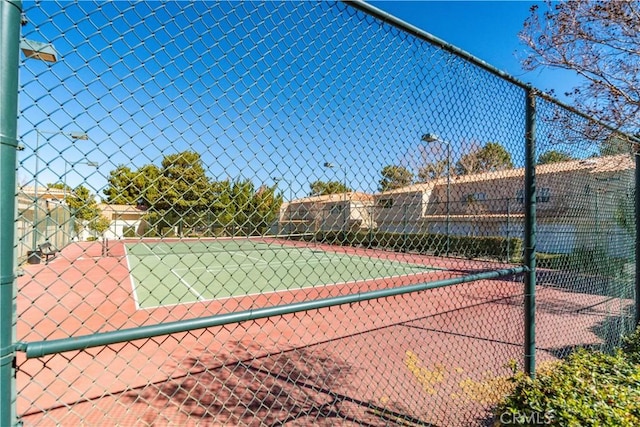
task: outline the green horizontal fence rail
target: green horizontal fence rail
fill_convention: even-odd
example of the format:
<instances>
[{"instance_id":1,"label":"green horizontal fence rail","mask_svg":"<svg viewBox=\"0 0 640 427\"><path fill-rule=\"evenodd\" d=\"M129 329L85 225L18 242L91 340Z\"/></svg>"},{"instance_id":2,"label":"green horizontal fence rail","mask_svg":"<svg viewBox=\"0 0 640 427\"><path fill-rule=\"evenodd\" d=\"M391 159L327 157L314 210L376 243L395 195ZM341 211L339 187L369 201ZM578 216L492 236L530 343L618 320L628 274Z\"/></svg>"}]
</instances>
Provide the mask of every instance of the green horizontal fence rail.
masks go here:
<instances>
[{"instance_id":1,"label":"green horizontal fence rail","mask_svg":"<svg viewBox=\"0 0 640 427\"><path fill-rule=\"evenodd\" d=\"M485 272L461 277L402 287L372 291L338 297L308 301L286 305L255 309L246 311L214 316L141 327L135 329L123 330L57 340L48 340L39 342L17 343L16 349L25 353L28 358L35 358L63 352L81 350L89 348L188 331L219 326L277 316L326 308L339 305L357 303L381 298L385 298L461 284L479 280L484 280L512 276L526 272L527 267L519 267L510 269Z\"/></svg>"},{"instance_id":2,"label":"green horizontal fence rail","mask_svg":"<svg viewBox=\"0 0 640 427\"><path fill-rule=\"evenodd\" d=\"M329 2L65 3L0 1L0 189L0 425L308 424L313 425L484 425L495 418L491 408L508 393L512 364L533 377L539 363L561 359L582 345L611 352L640 317L638 161L635 148L640 141L562 103L464 51L362 1Z\"/></svg>"}]
</instances>

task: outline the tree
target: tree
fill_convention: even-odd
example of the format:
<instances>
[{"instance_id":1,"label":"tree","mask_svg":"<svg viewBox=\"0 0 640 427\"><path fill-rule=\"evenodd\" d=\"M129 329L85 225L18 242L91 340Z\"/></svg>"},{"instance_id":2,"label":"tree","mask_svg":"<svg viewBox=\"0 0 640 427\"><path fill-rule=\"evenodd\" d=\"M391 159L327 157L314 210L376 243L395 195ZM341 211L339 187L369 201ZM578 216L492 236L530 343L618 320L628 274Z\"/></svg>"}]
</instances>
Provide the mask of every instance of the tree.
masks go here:
<instances>
[{"instance_id":1,"label":"tree","mask_svg":"<svg viewBox=\"0 0 640 427\"><path fill-rule=\"evenodd\" d=\"M148 188L147 196L151 209L160 212L164 223L177 226L179 235L183 235L185 227L190 229L201 223L203 213L208 211L213 201L211 183L205 172L200 155L191 151L186 151L169 155L163 158L158 178L154 181L155 185ZM149 165L140 170L153 170L153 166Z\"/></svg>"},{"instance_id":2,"label":"tree","mask_svg":"<svg viewBox=\"0 0 640 427\"><path fill-rule=\"evenodd\" d=\"M428 182L432 180L447 176L447 160L439 160L432 163L429 163L419 169L418 174L418 180L421 182Z\"/></svg>"},{"instance_id":3,"label":"tree","mask_svg":"<svg viewBox=\"0 0 640 427\"><path fill-rule=\"evenodd\" d=\"M553 150L549 150L539 156L537 164L540 165L561 162L575 160L570 154L561 151Z\"/></svg>"},{"instance_id":4,"label":"tree","mask_svg":"<svg viewBox=\"0 0 640 427\"><path fill-rule=\"evenodd\" d=\"M207 175L199 154L190 150L168 155L163 158L160 167L152 164L143 165L137 171L123 165L110 172L108 188L104 191L109 203L142 204L148 208L144 218L151 226L150 235L165 235L167 228L171 233L176 227L179 235L208 233L239 234L260 234L265 232L278 215L283 198L281 194L276 194L276 188L262 185L257 188L250 180L235 180L212 181Z\"/></svg>"},{"instance_id":5,"label":"tree","mask_svg":"<svg viewBox=\"0 0 640 427\"><path fill-rule=\"evenodd\" d=\"M212 227L216 228L217 227L221 228L225 233L233 223L234 213L230 208L232 205L232 183L229 179L223 181L213 182L211 185L213 200L209 211L212 217Z\"/></svg>"},{"instance_id":6,"label":"tree","mask_svg":"<svg viewBox=\"0 0 640 427\"><path fill-rule=\"evenodd\" d=\"M319 180L311 183L309 196L316 196L332 194L348 192L353 191L343 183L338 181L323 181Z\"/></svg>"},{"instance_id":7,"label":"tree","mask_svg":"<svg viewBox=\"0 0 640 427\"><path fill-rule=\"evenodd\" d=\"M381 192L395 189L410 185L413 181L413 174L406 168L402 166L392 165L387 165L382 169L381 174L382 178L379 182L379 189Z\"/></svg>"},{"instance_id":8,"label":"tree","mask_svg":"<svg viewBox=\"0 0 640 427\"><path fill-rule=\"evenodd\" d=\"M268 231L269 226L275 221L279 213L283 200L282 194L276 193L276 186L271 187L263 185L256 190L254 184L249 180L238 180L233 182L225 181L214 184L218 189L216 200L216 216L218 225L222 225L225 229L226 234L237 235L250 235L263 234Z\"/></svg>"},{"instance_id":9,"label":"tree","mask_svg":"<svg viewBox=\"0 0 640 427\"><path fill-rule=\"evenodd\" d=\"M165 156L162 161L161 175L158 181L158 199L154 205L159 210L170 210L177 214L183 215L194 211L206 209L210 204L212 197L209 177L205 176L205 171L199 154L191 151L187 151Z\"/></svg>"},{"instance_id":10,"label":"tree","mask_svg":"<svg viewBox=\"0 0 640 427\"><path fill-rule=\"evenodd\" d=\"M109 228L111 222L107 218L103 217L94 196L89 189L81 185L72 190L63 183L47 184L51 188L66 189L68 190L65 201L71 210L73 215L77 220L74 225L76 232L80 231L85 224L90 230L95 231L101 234Z\"/></svg>"},{"instance_id":11,"label":"tree","mask_svg":"<svg viewBox=\"0 0 640 427\"><path fill-rule=\"evenodd\" d=\"M496 142L488 142L485 146L462 156L455 165L455 170L456 174L461 175L498 171L513 168L513 164L509 152L500 144Z\"/></svg>"},{"instance_id":12,"label":"tree","mask_svg":"<svg viewBox=\"0 0 640 427\"><path fill-rule=\"evenodd\" d=\"M638 28L640 16L640 3L632 1L578 1L552 2L547 0L546 12L541 13L537 5L532 6L520 36L530 51L523 60L523 67L528 70L544 67L573 70L585 81L566 95L572 98L576 107L601 120L623 130L636 131L640 126L640 64L638 60L640 53L640 38Z\"/></svg>"},{"instance_id":13,"label":"tree","mask_svg":"<svg viewBox=\"0 0 640 427\"><path fill-rule=\"evenodd\" d=\"M615 135L610 135L601 142L599 146L599 152L600 156L605 156L621 154L631 154L633 146L629 142L628 140L614 134Z\"/></svg>"},{"instance_id":14,"label":"tree","mask_svg":"<svg viewBox=\"0 0 640 427\"><path fill-rule=\"evenodd\" d=\"M269 226L278 218L279 213L283 200L283 195L276 192L276 185L270 187L263 185L252 195L250 210L250 222L251 228L249 234L263 234L268 231Z\"/></svg>"},{"instance_id":15,"label":"tree","mask_svg":"<svg viewBox=\"0 0 640 427\"><path fill-rule=\"evenodd\" d=\"M133 184L135 173L128 167L120 165L114 170L110 171L108 179L108 187L102 192L107 197L106 202L113 204L130 204L135 203L139 195L139 190Z\"/></svg>"},{"instance_id":16,"label":"tree","mask_svg":"<svg viewBox=\"0 0 640 427\"><path fill-rule=\"evenodd\" d=\"M232 223L234 226L234 234L238 234L242 230L243 230L241 234L251 234L246 231L251 229L250 221L251 209L251 202L254 191L254 186L252 182L248 180L238 180L233 183L231 189L231 203L227 208L232 217Z\"/></svg>"},{"instance_id":17,"label":"tree","mask_svg":"<svg viewBox=\"0 0 640 427\"><path fill-rule=\"evenodd\" d=\"M615 221L620 228L627 232L629 236L635 236L635 208L634 203L636 189L630 188L626 195L622 194L617 194L616 206L614 214Z\"/></svg>"},{"instance_id":18,"label":"tree","mask_svg":"<svg viewBox=\"0 0 640 427\"><path fill-rule=\"evenodd\" d=\"M107 196L106 202L112 204L127 204L131 205L138 204L149 206L153 205L159 196L159 181L161 173L159 168L152 164L148 164L133 172L129 167L123 166L119 166L110 172L108 180L109 185L102 193Z\"/></svg>"},{"instance_id":19,"label":"tree","mask_svg":"<svg viewBox=\"0 0 640 427\"><path fill-rule=\"evenodd\" d=\"M101 235L108 230L112 222L107 218L101 215L98 215L88 221L88 228L93 231Z\"/></svg>"}]
</instances>

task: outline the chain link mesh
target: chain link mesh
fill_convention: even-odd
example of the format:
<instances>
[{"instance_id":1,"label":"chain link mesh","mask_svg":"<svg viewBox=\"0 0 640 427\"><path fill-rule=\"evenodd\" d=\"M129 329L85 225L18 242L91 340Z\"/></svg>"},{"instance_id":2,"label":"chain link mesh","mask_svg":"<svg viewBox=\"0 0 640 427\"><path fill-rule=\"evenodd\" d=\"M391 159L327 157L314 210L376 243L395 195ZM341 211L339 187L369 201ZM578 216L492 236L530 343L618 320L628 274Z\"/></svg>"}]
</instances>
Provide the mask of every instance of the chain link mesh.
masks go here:
<instances>
[{"instance_id":1,"label":"chain link mesh","mask_svg":"<svg viewBox=\"0 0 640 427\"><path fill-rule=\"evenodd\" d=\"M159 3L25 2L23 37L53 44L58 62L21 61L19 132L24 149L18 156L18 254L23 275L18 278L17 339L23 343L50 342L216 317L224 320L214 327L192 327L142 338L31 357L18 352L17 413L23 425L465 425L489 423L491 406L508 392L512 365L521 366L524 345L523 278L518 273L486 278L482 273L519 267L523 261L526 90L474 64L340 2L192 2ZM538 97L538 347L541 360L558 359L580 344L608 348L631 326L633 299L633 164L630 152L607 151L613 137L592 139L589 121ZM341 304L339 298L454 279L465 283ZM249 313L272 307L294 307L331 298L337 304L253 319Z\"/></svg>"},{"instance_id":2,"label":"chain link mesh","mask_svg":"<svg viewBox=\"0 0 640 427\"><path fill-rule=\"evenodd\" d=\"M620 338L634 328L635 230L634 202L635 194L635 162L632 143L623 136L604 129L596 123L565 110L548 100L538 98L537 235L537 247L539 298L538 311L546 322L537 326L548 330L539 346L555 356L563 357L575 348L577 344L609 352L620 343ZM593 323L586 329L566 326L567 319L572 319L572 324L585 315L590 316Z\"/></svg>"}]
</instances>

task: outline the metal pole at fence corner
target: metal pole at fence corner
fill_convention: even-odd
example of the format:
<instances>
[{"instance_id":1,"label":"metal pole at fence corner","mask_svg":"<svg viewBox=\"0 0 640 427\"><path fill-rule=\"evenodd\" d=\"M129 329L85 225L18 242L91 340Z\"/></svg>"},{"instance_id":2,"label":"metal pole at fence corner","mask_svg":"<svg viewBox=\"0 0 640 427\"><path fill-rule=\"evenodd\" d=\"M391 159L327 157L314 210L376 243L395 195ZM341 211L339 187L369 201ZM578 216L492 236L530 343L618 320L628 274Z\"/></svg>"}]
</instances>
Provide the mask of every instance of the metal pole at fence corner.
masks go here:
<instances>
[{"instance_id":1,"label":"metal pole at fence corner","mask_svg":"<svg viewBox=\"0 0 640 427\"><path fill-rule=\"evenodd\" d=\"M524 365L525 371L531 378L535 378L535 312L536 260L536 185L535 166L536 136L535 132L536 92L529 87L526 91L525 143L525 163L524 202L525 206L524 243L524 263L527 268L524 278L524 317L525 323L524 328L525 332L524 343Z\"/></svg>"},{"instance_id":2,"label":"metal pole at fence corner","mask_svg":"<svg viewBox=\"0 0 640 427\"><path fill-rule=\"evenodd\" d=\"M506 262L509 263L511 262L510 245L510 198L507 198L506 201L507 219L506 217Z\"/></svg>"},{"instance_id":3,"label":"metal pole at fence corner","mask_svg":"<svg viewBox=\"0 0 640 427\"><path fill-rule=\"evenodd\" d=\"M447 141L447 168L446 172L447 174L446 203L446 234L447 238L446 243L446 256L449 257L450 253L450 202L451 178L450 174L451 160L451 143Z\"/></svg>"},{"instance_id":4,"label":"metal pole at fence corner","mask_svg":"<svg viewBox=\"0 0 640 427\"><path fill-rule=\"evenodd\" d=\"M39 158L40 132L36 131L36 146L34 150L35 163L34 178L34 210L33 214L32 241L32 246L31 250L35 252L37 248L39 238L38 235L38 229L39 217L38 213L39 209L38 196L38 180Z\"/></svg>"},{"instance_id":5,"label":"metal pole at fence corner","mask_svg":"<svg viewBox=\"0 0 640 427\"><path fill-rule=\"evenodd\" d=\"M403 202L402 224L402 252L407 252L407 232L408 234L407 227L407 206L406 201L404 204Z\"/></svg>"},{"instance_id":6,"label":"metal pole at fence corner","mask_svg":"<svg viewBox=\"0 0 640 427\"><path fill-rule=\"evenodd\" d=\"M18 70L22 5L20 0L0 0L0 426L11 426L16 424L16 386L15 382L16 340L16 310L15 265L16 259L14 246L15 236L16 180L16 163L18 146L17 137L18 87Z\"/></svg>"},{"instance_id":7,"label":"metal pole at fence corner","mask_svg":"<svg viewBox=\"0 0 640 427\"><path fill-rule=\"evenodd\" d=\"M635 323L636 327L640 326L640 151L639 144L634 144L636 148L634 156L635 158L635 192L634 190L635 198L634 202L635 204L635 293L634 297L635 303Z\"/></svg>"}]
</instances>

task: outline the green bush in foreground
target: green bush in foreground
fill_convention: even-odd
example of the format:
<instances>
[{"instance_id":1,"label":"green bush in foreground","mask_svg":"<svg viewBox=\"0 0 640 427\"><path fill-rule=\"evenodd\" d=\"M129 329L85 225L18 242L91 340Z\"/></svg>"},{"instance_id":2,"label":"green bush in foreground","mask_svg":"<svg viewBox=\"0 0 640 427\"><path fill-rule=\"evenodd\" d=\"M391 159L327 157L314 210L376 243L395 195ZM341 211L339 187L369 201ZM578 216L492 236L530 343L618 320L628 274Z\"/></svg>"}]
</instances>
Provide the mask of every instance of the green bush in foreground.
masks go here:
<instances>
[{"instance_id":1,"label":"green bush in foreground","mask_svg":"<svg viewBox=\"0 0 640 427\"><path fill-rule=\"evenodd\" d=\"M495 413L496 426L516 425L522 426L543 425L566 426L640 426L640 366L632 362L637 359L640 340L640 332L628 336L624 349L632 352L626 353L621 350L612 355L581 349L570 355L567 359L540 370L533 381L524 373L517 373L514 378L514 390L497 407Z\"/></svg>"}]
</instances>

